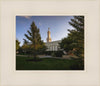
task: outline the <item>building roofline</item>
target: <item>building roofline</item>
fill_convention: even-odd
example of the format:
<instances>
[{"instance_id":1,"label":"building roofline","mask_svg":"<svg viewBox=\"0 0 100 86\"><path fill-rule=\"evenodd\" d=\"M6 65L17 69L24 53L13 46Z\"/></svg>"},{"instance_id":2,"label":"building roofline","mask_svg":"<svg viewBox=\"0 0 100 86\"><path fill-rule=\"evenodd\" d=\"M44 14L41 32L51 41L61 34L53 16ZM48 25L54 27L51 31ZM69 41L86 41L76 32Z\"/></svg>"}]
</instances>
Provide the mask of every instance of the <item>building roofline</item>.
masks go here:
<instances>
[{"instance_id":1,"label":"building roofline","mask_svg":"<svg viewBox=\"0 0 100 86\"><path fill-rule=\"evenodd\" d=\"M57 41L45 42L43 43L49 43L58 42L59 41L60 42L62 40L55 40Z\"/></svg>"}]
</instances>

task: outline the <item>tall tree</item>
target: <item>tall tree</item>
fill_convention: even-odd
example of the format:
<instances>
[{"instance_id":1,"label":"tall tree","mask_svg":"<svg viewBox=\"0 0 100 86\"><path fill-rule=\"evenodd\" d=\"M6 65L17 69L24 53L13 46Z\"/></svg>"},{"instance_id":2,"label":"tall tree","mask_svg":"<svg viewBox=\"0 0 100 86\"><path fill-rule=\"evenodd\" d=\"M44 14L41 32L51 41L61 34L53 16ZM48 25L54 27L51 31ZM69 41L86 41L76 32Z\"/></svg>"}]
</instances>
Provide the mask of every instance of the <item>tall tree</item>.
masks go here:
<instances>
[{"instance_id":1,"label":"tall tree","mask_svg":"<svg viewBox=\"0 0 100 86\"><path fill-rule=\"evenodd\" d=\"M69 32L68 37L63 39L60 45L60 47L67 51L67 52L71 50L72 52L74 48L74 54L80 57L84 57L84 16L74 16L73 20L72 18L71 21L68 23L73 27L75 28L72 30L68 30Z\"/></svg>"},{"instance_id":2,"label":"tall tree","mask_svg":"<svg viewBox=\"0 0 100 86\"><path fill-rule=\"evenodd\" d=\"M31 46L29 47L31 51L32 49L33 56L35 61L37 57L38 52L39 53L42 49L42 51L46 49L44 49L45 46L42 40L41 41L41 37L39 31L39 27L38 29L34 22L33 21L30 28L30 30L26 31L29 33L24 35L26 36L25 37L28 39L24 39L25 41L31 43L29 45Z\"/></svg>"},{"instance_id":3,"label":"tall tree","mask_svg":"<svg viewBox=\"0 0 100 86\"><path fill-rule=\"evenodd\" d=\"M77 43L72 47L75 47L76 51L75 52L76 55L80 57L84 57L84 16L74 16L74 19L71 19L71 22L68 23L73 26L75 29L75 31L71 30L68 31L70 32L69 36L73 38L73 43Z\"/></svg>"},{"instance_id":4,"label":"tall tree","mask_svg":"<svg viewBox=\"0 0 100 86\"><path fill-rule=\"evenodd\" d=\"M18 39L16 39L16 52L18 50L20 46L20 41L19 43Z\"/></svg>"}]
</instances>

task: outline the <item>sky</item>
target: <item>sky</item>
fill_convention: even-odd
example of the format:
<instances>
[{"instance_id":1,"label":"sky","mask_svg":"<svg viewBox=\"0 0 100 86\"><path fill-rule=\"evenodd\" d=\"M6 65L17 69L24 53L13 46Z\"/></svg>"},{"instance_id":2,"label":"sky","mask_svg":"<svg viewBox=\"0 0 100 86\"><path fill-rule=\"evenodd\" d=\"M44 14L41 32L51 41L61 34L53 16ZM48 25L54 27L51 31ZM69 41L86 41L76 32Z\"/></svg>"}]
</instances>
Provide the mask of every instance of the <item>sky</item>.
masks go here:
<instances>
[{"instance_id":1,"label":"sky","mask_svg":"<svg viewBox=\"0 0 100 86\"><path fill-rule=\"evenodd\" d=\"M23 35L26 34L27 34L27 30L31 29L30 28L31 23L34 21L36 25L40 30L41 39L42 39L45 43L47 38L47 34L48 28L50 28L51 36L52 41L55 41L60 40L65 37L67 37L68 33L68 29L73 29L73 28L69 23L73 17L74 16L16 16L16 40L17 38L20 42L20 46L22 46L24 41L22 40L27 38Z\"/></svg>"}]
</instances>

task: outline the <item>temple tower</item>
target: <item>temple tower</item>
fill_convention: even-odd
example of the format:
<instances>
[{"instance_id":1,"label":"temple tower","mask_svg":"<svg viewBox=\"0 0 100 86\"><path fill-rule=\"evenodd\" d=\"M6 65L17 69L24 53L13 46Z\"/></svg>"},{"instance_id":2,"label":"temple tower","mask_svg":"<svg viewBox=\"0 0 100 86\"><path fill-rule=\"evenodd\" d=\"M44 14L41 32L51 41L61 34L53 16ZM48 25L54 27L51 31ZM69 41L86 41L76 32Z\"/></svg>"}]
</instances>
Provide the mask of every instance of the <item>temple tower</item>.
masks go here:
<instances>
[{"instance_id":1,"label":"temple tower","mask_svg":"<svg viewBox=\"0 0 100 86\"><path fill-rule=\"evenodd\" d=\"M51 34L49 30L51 29L49 28L48 27L47 38L47 42L51 42Z\"/></svg>"}]
</instances>

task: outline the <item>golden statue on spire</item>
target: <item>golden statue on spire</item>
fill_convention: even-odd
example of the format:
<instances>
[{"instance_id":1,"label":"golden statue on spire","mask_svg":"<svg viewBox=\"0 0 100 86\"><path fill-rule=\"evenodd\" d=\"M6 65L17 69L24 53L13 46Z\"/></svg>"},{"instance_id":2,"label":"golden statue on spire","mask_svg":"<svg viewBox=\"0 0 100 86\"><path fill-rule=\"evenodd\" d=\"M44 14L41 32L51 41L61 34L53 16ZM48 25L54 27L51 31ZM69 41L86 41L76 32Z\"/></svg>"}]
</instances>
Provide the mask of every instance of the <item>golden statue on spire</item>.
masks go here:
<instances>
[{"instance_id":1,"label":"golden statue on spire","mask_svg":"<svg viewBox=\"0 0 100 86\"><path fill-rule=\"evenodd\" d=\"M50 31L50 28L48 28L48 31Z\"/></svg>"}]
</instances>

